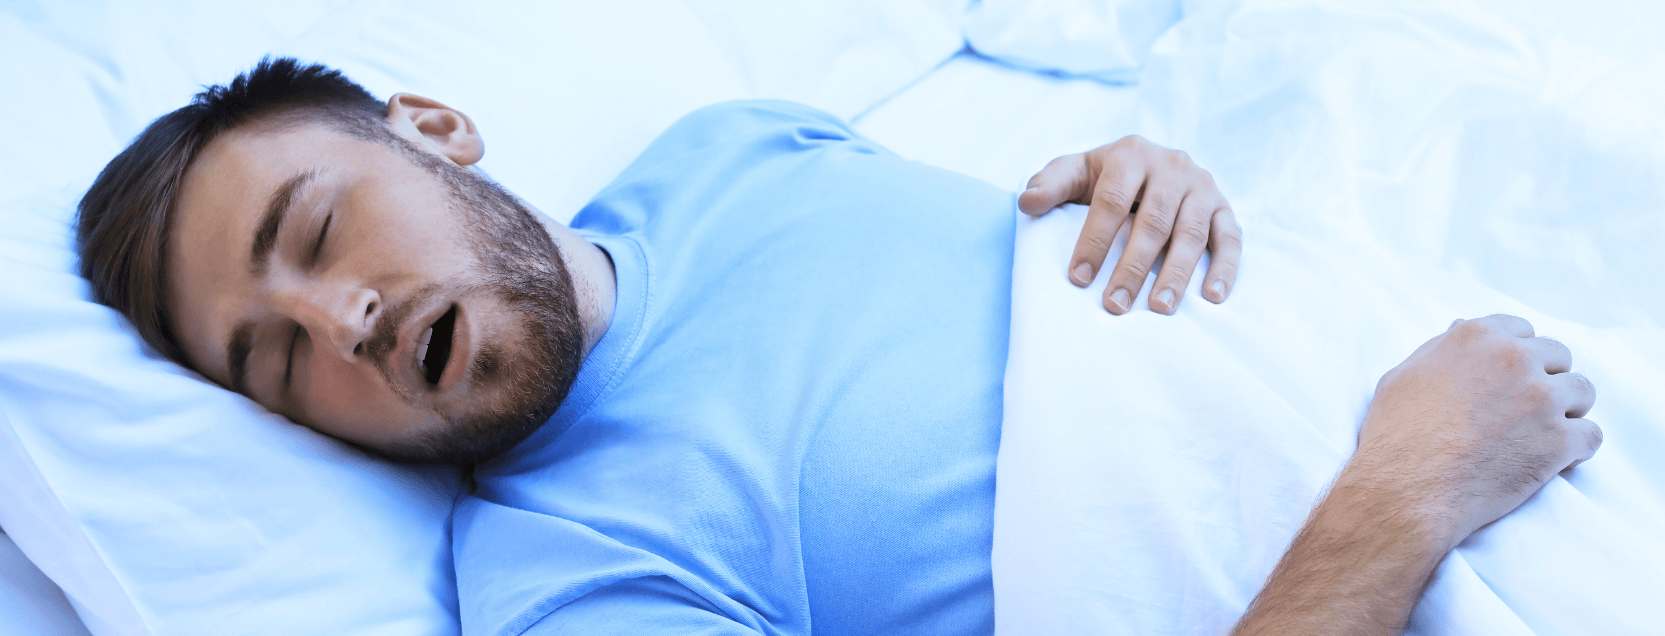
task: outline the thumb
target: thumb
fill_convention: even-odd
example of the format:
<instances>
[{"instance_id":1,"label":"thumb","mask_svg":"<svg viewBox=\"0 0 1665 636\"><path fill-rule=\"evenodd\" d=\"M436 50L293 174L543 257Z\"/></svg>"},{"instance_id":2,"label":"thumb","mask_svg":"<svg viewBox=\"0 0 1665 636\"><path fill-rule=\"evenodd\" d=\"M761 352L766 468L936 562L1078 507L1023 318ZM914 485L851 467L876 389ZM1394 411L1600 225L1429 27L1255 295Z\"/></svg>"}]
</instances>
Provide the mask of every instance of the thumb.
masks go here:
<instances>
[{"instance_id":1,"label":"thumb","mask_svg":"<svg viewBox=\"0 0 1665 636\"><path fill-rule=\"evenodd\" d=\"M1029 180L1026 190L1019 195L1018 206L1021 211L1031 216L1039 216L1067 202L1084 203L1091 188L1091 179L1084 153L1078 153L1055 158Z\"/></svg>"}]
</instances>

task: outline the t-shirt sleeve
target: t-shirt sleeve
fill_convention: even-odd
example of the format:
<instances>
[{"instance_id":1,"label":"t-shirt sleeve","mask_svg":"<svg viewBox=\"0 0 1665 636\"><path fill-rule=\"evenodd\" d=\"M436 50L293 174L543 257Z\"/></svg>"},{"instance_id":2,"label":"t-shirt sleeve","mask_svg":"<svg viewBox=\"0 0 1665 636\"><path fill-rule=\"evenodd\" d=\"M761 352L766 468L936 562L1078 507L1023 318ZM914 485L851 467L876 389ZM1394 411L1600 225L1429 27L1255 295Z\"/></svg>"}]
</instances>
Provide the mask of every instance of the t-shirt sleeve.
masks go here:
<instances>
[{"instance_id":1,"label":"t-shirt sleeve","mask_svg":"<svg viewBox=\"0 0 1665 636\"><path fill-rule=\"evenodd\" d=\"M472 636L515 636L523 634L711 634L756 636L771 629L748 605L726 597L716 588L701 589L699 580L659 556L620 543L585 526L564 519L500 505L474 497L466 497L457 504L453 525L453 541L463 633Z\"/></svg>"},{"instance_id":2,"label":"t-shirt sleeve","mask_svg":"<svg viewBox=\"0 0 1665 636\"><path fill-rule=\"evenodd\" d=\"M736 180L768 172L760 169L773 162L809 156L805 151L851 143L868 153L887 153L882 147L861 137L843 121L811 107L787 102L767 100L741 100L708 106L689 113L665 131L587 206L579 211L572 221L572 228L610 234L623 234L645 225L650 215L662 220L666 213L681 213L682 219L697 219L721 194L737 187ZM684 232L686 228L659 228L663 231Z\"/></svg>"},{"instance_id":3,"label":"t-shirt sleeve","mask_svg":"<svg viewBox=\"0 0 1665 636\"><path fill-rule=\"evenodd\" d=\"M546 636L576 634L599 636L759 636L758 632L729 619L686 588L668 577L654 576L625 580L593 591L558 608L522 632L523 636Z\"/></svg>"},{"instance_id":4,"label":"t-shirt sleeve","mask_svg":"<svg viewBox=\"0 0 1665 636\"><path fill-rule=\"evenodd\" d=\"M730 159L756 159L747 149L749 144L764 143L772 146L777 154L802 148L806 140L852 140L860 137L848 124L825 112L806 105L776 100L738 100L702 107L682 117L657 138L638 158L643 167L664 160L672 160L685 153L709 153L714 150L730 155Z\"/></svg>"}]
</instances>

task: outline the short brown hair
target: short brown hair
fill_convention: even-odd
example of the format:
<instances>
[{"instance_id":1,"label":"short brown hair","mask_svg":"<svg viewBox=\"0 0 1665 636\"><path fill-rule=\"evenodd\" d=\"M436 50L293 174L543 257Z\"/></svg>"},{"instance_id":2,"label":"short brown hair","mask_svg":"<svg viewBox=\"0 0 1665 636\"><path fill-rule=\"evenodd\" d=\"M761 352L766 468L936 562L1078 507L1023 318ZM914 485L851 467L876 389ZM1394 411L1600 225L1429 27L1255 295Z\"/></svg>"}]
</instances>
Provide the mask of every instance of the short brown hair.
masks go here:
<instances>
[{"instance_id":1,"label":"short brown hair","mask_svg":"<svg viewBox=\"0 0 1665 636\"><path fill-rule=\"evenodd\" d=\"M386 105L340 72L318 64L304 65L293 58L265 58L253 70L236 76L229 84L207 87L187 105L156 119L102 170L78 205L77 236L81 275L90 282L93 300L118 310L132 322L145 343L166 358L189 367L174 333L166 309L165 256L171 221L184 174L200 151L220 133L250 122L279 116L319 122L356 137L387 141L396 137L385 124Z\"/></svg>"}]
</instances>

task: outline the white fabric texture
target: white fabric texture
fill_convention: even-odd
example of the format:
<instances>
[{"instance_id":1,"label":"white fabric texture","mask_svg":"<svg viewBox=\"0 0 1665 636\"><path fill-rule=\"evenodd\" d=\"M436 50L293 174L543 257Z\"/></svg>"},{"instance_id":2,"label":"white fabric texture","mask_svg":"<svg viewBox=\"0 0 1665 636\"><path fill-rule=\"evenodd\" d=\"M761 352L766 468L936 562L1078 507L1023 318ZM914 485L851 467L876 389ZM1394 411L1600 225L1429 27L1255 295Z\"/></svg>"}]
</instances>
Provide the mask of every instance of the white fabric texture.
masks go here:
<instances>
[{"instance_id":1,"label":"white fabric texture","mask_svg":"<svg viewBox=\"0 0 1665 636\"><path fill-rule=\"evenodd\" d=\"M1665 294L1660 294L1658 247L1665 228L1665 86L1651 79L1665 73L1665 51L1655 36L1665 25L1665 4L1643 0L1610 0L1576 5L1538 0L1515 2L1350 2L1323 0L1254 1L1213 7L1189 16L1157 42L1142 79L1140 132L1160 143L1184 149L1214 174L1246 220L1356 244L1374 244L1416 262L1466 276L1557 317L1595 326L1665 326Z\"/></svg>"},{"instance_id":2,"label":"white fabric texture","mask_svg":"<svg viewBox=\"0 0 1665 636\"><path fill-rule=\"evenodd\" d=\"M1378 378L1456 318L1508 312L1531 320L1538 332L1564 341L1574 352L1574 368L1595 382L1601 394L1590 417L1604 428L1606 443L1592 460L1556 479L1517 511L1474 535L1446 560L1413 617L1411 634L1656 634L1665 628L1653 602L1665 595L1665 468L1656 459L1665 454L1665 398L1655 388L1665 381L1665 333L1653 328L1597 329L1553 318L1464 278L1407 263L1390 253L1344 246L1268 226L1252 227L1234 297L1218 307L1198 298L1198 276L1181 311L1169 318L1141 308L1119 318L1102 311L1104 276L1084 291L1064 277L1085 210L1073 205L1036 221L1019 221L1005 418L999 462L994 556L997 634L1225 634L1251 600L1321 493L1351 454L1360 421Z\"/></svg>"},{"instance_id":3,"label":"white fabric texture","mask_svg":"<svg viewBox=\"0 0 1665 636\"><path fill-rule=\"evenodd\" d=\"M1023 68L1090 77L1118 83L1133 82L1153 42L1182 16L1181 0L979 0L968 11L964 30L967 42L977 53Z\"/></svg>"},{"instance_id":4,"label":"white fabric texture","mask_svg":"<svg viewBox=\"0 0 1665 636\"><path fill-rule=\"evenodd\" d=\"M99 169L151 120L183 104L204 85L223 83L267 53L290 54L339 67L383 98L402 90L434 97L470 114L489 142L485 169L542 210L566 220L670 122L700 105L742 97L793 98L852 117L958 52L961 3L944 1L794 2L641 0L599 3L300 1L282 5L185 0L168 3L9 3L0 8L0 73L14 98L0 102L0 114L15 125L0 165L0 345L0 523L30 561L61 587L93 634L446 634L458 631L446 519L459 484L453 471L390 466L286 421L147 354L115 312L91 303L74 267L72 220L75 202Z\"/></svg>"},{"instance_id":5,"label":"white fabric texture","mask_svg":"<svg viewBox=\"0 0 1665 636\"><path fill-rule=\"evenodd\" d=\"M1173 318L1149 313L1142 295L1129 316L1111 317L1099 307L1105 276L1087 291L1070 286L1064 273L1084 213L1078 208L1019 224L1006 416L999 467L994 558L999 634L1223 634L1237 620L1324 489L1355 448L1356 432L1378 377L1457 318L1512 312L1566 343L1601 395L1589 417L1604 427L1606 443L1593 460L1553 480L1518 510L1472 536L1443 563L1410 620L1410 634L1665 634L1656 602L1665 592L1665 469L1656 458L1665 455L1665 348L1657 250L1665 241L1665 143L1659 118L1665 95L1657 83L1665 61L1652 37L1665 22L1665 9L1654 3L1372 3L1246 2L1189 15L1152 48L1139 88L1142 134L1186 151L1213 173L1242 219L1247 247L1231 300L1215 307L1192 292Z\"/></svg>"},{"instance_id":6,"label":"white fabric texture","mask_svg":"<svg viewBox=\"0 0 1665 636\"><path fill-rule=\"evenodd\" d=\"M1060 78L1018 69L971 55L955 57L914 84L851 122L862 133L904 157L976 177L1013 191L1022 191L1028 179L1051 159L1107 143L1138 131L1137 85L1114 85L1082 78Z\"/></svg>"},{"instance_id":7,"label":"white fabric texture","mask_svg":"<svg viewBox=\"0 0 1665 636\"><path fill-rule=\"evenodd\" d=\"M88 633L61 590L25 557L8 536L0 532L0 615L6 618L0 622L0 636L84 636Z\"/></svg>"},{"instance_id":8,"label":"white fabric texture","mask_svg":"<svg viewBox=\"0 0 1665 636\"><path fill-rule=\"evenodd\" d=\"M432 97L469 115L484 135L488 150L480 166L508 188L559 220L567 220L672 122L698 107L737 98L774 98L809 104L844 118L853 117L930 71L963 48L958 26L962 4L953 0L862 1L814 0L622 0L599 3L527 3L507 1L471 3L464 9L444 2L415 3L367 0L348 6L277 52L329 62L380 96L410 92Z\"/></svg>"}]
</instances>

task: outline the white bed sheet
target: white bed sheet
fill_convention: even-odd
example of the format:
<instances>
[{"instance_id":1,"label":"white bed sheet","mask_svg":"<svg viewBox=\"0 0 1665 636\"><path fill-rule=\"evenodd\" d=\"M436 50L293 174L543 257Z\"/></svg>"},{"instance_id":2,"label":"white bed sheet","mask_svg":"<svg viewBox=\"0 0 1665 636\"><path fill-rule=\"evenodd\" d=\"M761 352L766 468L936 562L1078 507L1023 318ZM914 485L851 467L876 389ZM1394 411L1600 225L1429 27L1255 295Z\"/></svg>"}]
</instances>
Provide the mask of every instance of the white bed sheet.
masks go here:
<instances>
[{"instance_id":1,"label":"white bed sheet","mask_svg":"<svg viewBox=\"0 0 1665 636\"><path fill-rule=\"evenodd\" d=\"M1115 319L1098 310L1098 290L1076 290L1063 274L1081 212L1020 224L1006 418L999 469L995 550L998 633L1184 634L1225 632L1256 592L1317 497L1352 451L1356 428L1378 377L1455 318L1503 312L1521 315L1574 349L1574 367L1594 379L1602 395L1591 415L1607 432L1607 443L1591 462L1555 480L1518 511L1476 534L1444 563L1412 618L1411 634L1665 634L1657 608L1665 562L1665 417L1660 245L1665 244L1665 89L1646 78L1665 76L1665 54L1653 38L1665 24L1665 7L1656 3L1357 3L1314 0L1249 0L1193 15L1158 42L1137 91L1138 132L1187 151L1214 174L1244 221L1247 252L1233 299L1218 307L1191 297L1176 317L1156 316L1137 298L1135 313Z\"/></svg>"},{"instance_id":2,"label":"white bed sheet","mask_svg":"<svg viewBox=\"0 0 1665 636\"><path fill-rule=\"evenodd\" d=\"M1019 69L972 54L960 54L902 91L851 121L856 130L896 152L900 156L966 174L1013 191L1021 191L1027 179L1054 157L1090 149L1138 131L1137 86L1111 85L1087 79L1057 77Z\"/></svg>"}]
</instances>

